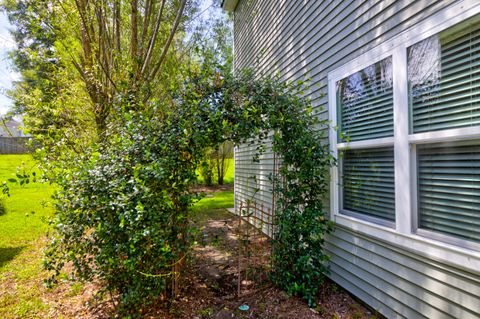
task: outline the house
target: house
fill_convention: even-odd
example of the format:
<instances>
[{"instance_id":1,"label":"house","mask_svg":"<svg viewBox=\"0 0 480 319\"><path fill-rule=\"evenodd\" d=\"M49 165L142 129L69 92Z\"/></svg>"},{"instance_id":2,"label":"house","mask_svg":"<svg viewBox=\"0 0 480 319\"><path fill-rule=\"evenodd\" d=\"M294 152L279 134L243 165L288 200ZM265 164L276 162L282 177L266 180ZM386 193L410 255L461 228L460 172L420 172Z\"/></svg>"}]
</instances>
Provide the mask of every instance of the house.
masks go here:
<instances>
[{"instance_id":1,"label":"house","mask_svg":"<svg viewBox=\"0 0 480 319\"><path fill-rule=\"evenodd\" d=\"M279 73L283 80L294 81L308 77L313 80L308 94L320 117L330 119L329 141L332 151L339 159L338 166L331 170L330 218L336 222L335 232L328 238L327 251L332 256L330 278L388 318L480 318L480 1L472 0L413 1L409 0L324 0L223 0L223 7L233 13L235 69L252 68L258 75ZM274 154L265 153L258 164L251 161L255 148L244 146L235 151L235 202L237 207L251 197L264 208L273 204L268 177L276 163Z\"/></svg>"},{"instance_id":2,"label":"house","mask_svg":"<svg viewBox=\"0 0 480 319\"><path fill-rule=\"evenodd\" d=\"M23 133L22 128L23 124L19 121L12 119L8 120L4 120L0 117L0 137L23 137L27 136Z\"/></svg>"},{"instance_id":3,"label":"house","mask_svg":"<svg viewBox=\"0 0 480 319\"><path fill-rule=\"evenodd\" d=\"M31 150L28 145L30 137L22 132L22 122L12 119L8 120L4 120L0 118L0 154L18 154L29 153Z\"/></svg>"}]
</instances>

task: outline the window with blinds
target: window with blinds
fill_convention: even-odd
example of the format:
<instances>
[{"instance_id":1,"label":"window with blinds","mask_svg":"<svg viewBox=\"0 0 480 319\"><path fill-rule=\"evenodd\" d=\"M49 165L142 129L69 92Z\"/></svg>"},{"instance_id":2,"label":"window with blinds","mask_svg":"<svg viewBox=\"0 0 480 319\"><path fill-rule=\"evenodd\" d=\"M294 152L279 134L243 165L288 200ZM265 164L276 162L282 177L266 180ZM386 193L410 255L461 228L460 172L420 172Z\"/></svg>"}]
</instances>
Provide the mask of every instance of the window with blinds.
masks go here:
<instances>
[{"instance_id":1,"label":"window with blinds","mask_svg":"<svg viewBox=\"0 0 480 319\"><path fill-rule=\"evenodd\" d=\"M338 142L349 142L364 141L393 136L393 78L392 57L388 57L346 77L336 82L337 102L337 121L339 129ZM395 220L394 167L393 147L370 147L365 149L350 149L342 151L342 211L346 214L358 214L383 221L391 222Z\"/></svg>"},{"instance_id":2,"label":"window with blinds","mask_svg":"<svg viewBox=\"0 0 480 319\"><path fill-rule=\"evenodd\" d=\"M465 26L454 28L428 38L408 48L408 74L410 94L410 132L416 133L474 126L480 124L480 23L469 23Z\"/></svg>"},{"instance_id":3,"label":"window with blinds","mask_svg":"<svg viewBox=\"0 0 480 319\"><path fill-rule=\"evenodd\" d=\"M477 17L462 23L417 43L407 49L408 62L407 66L410 103L410 133L432 132L480 125L480 24ZM480 140L456 142L439 142L441 138L417 146L417 212L418 228L440 234L476 242L480 242ZM460 141L463 136L457 136Z\"/></svg>"},{"instance_id":4,"label":"window with blinds","mask_svg":"<svg viewBox=\"0 0 480 319\"><path fill-rule=\"evenodd\" d=\"M395 221L395 201L394 178L394 158L393 147L379 148L360 150L347 150L342 153L343 159L343 165L342 169L343 179L343 209L369 216L389 221Z\"/></svg>"},{"instance_id":5,"label":"window with blinds","mask_svg":"<svg viewBox=\"0 0 480 319\"><path fill-rule=\"evenodd\" d=\"M469 12L463 21L456 19L437 21L413 28L347 63L329 74L329 92L336 92L330 97L329 115L337 130L331 130L330 141L334 154L339 154L339 164L332 174L333 182L339 186L332 190L332 204L334 215L347 226L361 219L392 228L391 232L399 232L403 234L417 234L415 240L422 240L421 236L470 249L480 251L480 14ZM359 71L356 66L374 58L369 66ZM375 57L389 55L379 62ZM366 224L357 222L358 230ZM432 36L433 29L442 31Z\"/></svg>"},{"instance_id":6,"label":"window with blinds","mask_svg":"<svg viewBox=\"0 0 480 319\"><path fill-rule=\"evenodd\" d=\"M418 204L419 218L418 222L419 228L430 230L452 236L470 240L480 242L480 140L464 142L448 143L438 143L417 146L418 169Z\"/></svg>"},{"instance_id":7,"label":"window with blinds","mask_svg":"<svg viewBox=\"0 0 480 319\"><path fill-rule=\"evenodd\" d=\"M339 138L340 142L364 140L378 138L393 136L393 101L392 58L389 57L357 72L337 82L337 94L338 122L340 131Z\"/></svg>"}]
</instances>

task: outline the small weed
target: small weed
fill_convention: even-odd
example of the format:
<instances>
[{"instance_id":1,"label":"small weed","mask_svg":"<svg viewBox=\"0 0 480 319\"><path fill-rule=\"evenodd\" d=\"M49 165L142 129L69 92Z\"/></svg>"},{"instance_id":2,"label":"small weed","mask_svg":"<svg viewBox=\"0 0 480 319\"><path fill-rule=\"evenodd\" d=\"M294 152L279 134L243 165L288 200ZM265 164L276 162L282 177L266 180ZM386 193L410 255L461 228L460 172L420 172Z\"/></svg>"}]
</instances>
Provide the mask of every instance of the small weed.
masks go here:
<instances>
[{"instance_id":1,"label":"small weed","mask_svg":"<svg viewBox=\"0 0 480 319\"><path fill-rule=\"evenodd\" d=\"M340 288L337 284L333 283L332 282L331 288L331 292L335 294L339 292L340 290Z\"/></svg>"},{"instance_id":2,"label":"small weed","mask_svg":"<svg viewBox=\"0 0 480 319\"><path fill-rule=\"evenodd\" d=\"M211 242L212 246L216 247L220 246L221 241L218 234L215 234L214 237Z\"/></svg>"},{"instance_id":3,"label":"small weed","mask_svg":"<svg viewBox=\"0 0 480 319\"><path fill-rule=\"evenodd\" d=\"M212 308L208 307L209 308L202 309L197 312L197 314L201 316L202 317L207 317L207 318L213 315L214 312Z\"/></svg>"},{"instance_id":4,"label":"small weed","mask_svg":"<svg viewBox=\"0 0 480 319\"><path fill-rule=\"evenodd\" d=\"M69 297L73 297L79 295L83 290L83 284L76 282L77 283L73 283L70 287L70 292L68 294Z\"/></svg>"},{"instance_id":5,"label":"small weed","mask_svg":"<svg viewBox=\"0 0 480 319\"><path fill-rule=\"evenodd\" d=\"M356 311L352 313L351 318L354 319L359 319L363 318L363 316L362 312L358 311Z\"/></svg>"},{"instance_id":6,"label":"small weed","mask_svg":"<svg viewBox=\"0 0 480 319\"><path fill-rule=\"evenodd\" d=\"M325 317L328 312L327 309L326 309L321 305L319 303L315 309L318 313L320 316Z\"/></svg>"},{"instance_id":7,"label":"small weed","mask_svg":"<svg viewBox=\"0 0 480 319\"><path fill-rule=\"evenodd\" d=\"M258 307L261 312L264 312L266 308L266 307L265 303L261 302L263 303L259 303L258 306Z\"/></svg>"}]
</instances>

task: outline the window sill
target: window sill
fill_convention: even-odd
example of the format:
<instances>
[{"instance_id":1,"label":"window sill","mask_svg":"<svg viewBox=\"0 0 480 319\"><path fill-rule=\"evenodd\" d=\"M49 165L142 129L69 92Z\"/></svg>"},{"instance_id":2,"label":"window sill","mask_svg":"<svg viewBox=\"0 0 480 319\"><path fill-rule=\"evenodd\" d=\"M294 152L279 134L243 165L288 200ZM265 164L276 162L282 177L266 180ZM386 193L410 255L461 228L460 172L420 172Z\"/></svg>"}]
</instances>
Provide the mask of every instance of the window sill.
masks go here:
<instances>
[{"instance_id":1,"label":"window sill","mask_svg":"<svg viewBox=\"0 0 480 319\"><path fill-rule=\"evenodd\" d=\"M350 216L335 214L334 221L338 224L354 231L388 243L416 254L422 256L471 272L480 273L480 252L478 251L453 245L424 237L417 234L402 234L391 228Z\"/></svg>"}]
</instances>

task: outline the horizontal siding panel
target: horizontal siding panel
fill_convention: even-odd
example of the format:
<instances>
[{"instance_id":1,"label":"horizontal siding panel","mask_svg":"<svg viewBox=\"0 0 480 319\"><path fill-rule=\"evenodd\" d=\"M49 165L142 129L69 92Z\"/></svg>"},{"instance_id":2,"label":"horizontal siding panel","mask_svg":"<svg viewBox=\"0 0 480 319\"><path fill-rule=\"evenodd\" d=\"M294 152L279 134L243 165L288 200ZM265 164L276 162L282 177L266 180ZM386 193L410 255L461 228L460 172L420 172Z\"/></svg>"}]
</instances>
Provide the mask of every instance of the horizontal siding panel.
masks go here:
<instances>
[{"instance_id":1,"label":"horizontal siding panel","mask_svg":"<svg viewBox=\"0 0 480 319\"><path fill-rule=\"evenodd\" d=\"M399 289L413 295L419 294L419 290L424 290L421 294L421 299L432 306L438 309L445 309L450 308L450 312L458 318L476 318L480 312L480 301L479 296L463 289L463 287L457 287L441 280L424 271L417 271L402 263L395 262L383 255L377 254L371 251L360 248L352 243L334 235L334 239L329 242L329 251L335 255L339 256L345 260L350 260L360 268L369 269L374 268L373 274L385 279L389 282L393 283ZM416 263L425 270L430 266L416 260L410 261ZM410 259L408 256L403 256L402 261ZM450 301L454 301L458 305L452 305Z\"/></svg>"},{"instance_id":2,"label":"horizontal siding panel","mask_svg":"<svg viewBox=\"0 0 480 319\"><path fill-rule=\"evenodd\" d=\"M453 1L446 1L433 3L426 1L415 1L413 6L403 12L395 7L387 14L396 23L393 25L386 25L388 21L383 23L379 21L374 22L370 27L377 26L375 30L370 30L369 34L375 34L375 37L371 41L356 33L351 34L345 40L346 47L341 47L339 43L333 41L329 44L322 45L322 47L329 48L331 56L327 58L316 50L314 56L306 60L298 53L293 55L289 61L279 61L274 59L261 64L273 73L278 71L283 75L285 80L294 81L307 75L312 78L312 83L326 85L326 75L328 71L364 52L368 49L390 37L397 34L421 19L436 12L441 8L451 3ZM297 61L303 66L296 70L291 69L292 63ZM323 94L327 91L323 87L322 92L312 91L310 95L318 95ZM327 31L332 31L332 33L338 33L329 29L320 31L312 32L315 34L323 34ZM327 100L321 101L313 100L315 105L323 104ZM352 21L347 21L343 27L351 27ZM278 69L276 65L281 65L290 69ZM403 17L409 23L400 23ZM242 52L242 48L236 47L236 52ZM344 57L343 62L339 61L338 56ZM292 46L293 54L298 46ZM252 66L248 64L240 67ZM270 63L274 60L275 66ZM314 88L318 88L315 84ZM347 8L354 7L353 5Z\"/></svg>"},{"instance_id":3,"label":"horizontal siding panel","mask_svg":"<svg viewBox=\"0 0 480 319\"><path fill-rule=\"evenodd\" d=\"M315 109L315 116L328 120L328 109L319 107L327 105L327 76L329 72L456 1L364 0L301 1L285 0L240 0L234 18L235 70L250 66L259 76L279 72L283 80L295 81L307 77L311 78L311 88L304 94L310 98ZM480 318L480 271L468 271L415 254L337 226L335 233L328 238L328 250L332 255L331 278L388 318ZM271 186L268 178L273 168L273 154L269 152L263 153L259 163L251 162L256 145L243 145L236 150L235 185L235 204L253 197L259 205L272 206ZM442 196L442 190L450 185L448 180L432 178L422 186L436 189L437 196ZM374 108L363 108L362 112L372 121L376 121L379 114ZM463 79L460 75L453 75L446 84L455 89ZM255 176L260 190L255 193L251 176ZM462 99L449 102L456 103L461 117ZM440 106L436 111L439 116L443 114ZM379 98L377 107L383 107ZM461 193L467 199L469 193ZM384 192L386 200L390 196ZM464 191L472 192L472 188Z\"/></svg>"},{"instance_id":4,"label":"horizontal siding panel","mask_svg":"<svg viewBox=\"0 0 480 319\"><path fill-rule=\"evenodd\" d=\"M385 257L396 263L404 265L409 268L428 275L459 289L464 293L469 293L474 296L480 296L480 270L474 273L462 269L454 268L449 265L444 264L431 259L426 256L419 256L406 251L389 244L374 240L363 235L354 232L342 227L338 226L335 231L334 236L348 242L354 243L357 247Z\"/></svg>"},{"instance_id":5,"label":"horizontal siding panel","mask_svg":"<svg viewBox=\"0 0 480 319\"><path fill-rule=\"evenodd\" d=\"M397 314L395 317L402 318L429 318L407 306L398 300L403 297L403 295L397 296L389 296L388 292L392 293L393 289L387 290L391 287L389 286L382 285L382 283L374 280L367 272L359 268L352 269L354 264L348 263L336 263L332 262L332 273L347 279L358 288L368 293L370 297L381 301Z\"/></svg>"},{"instance_id":6,"label":"horizontal siding panel","mask_svg":"<svg viewBox=\"0 0 480 319\"><path fill-rule=\"evenodd\" d=\"M389 306L384 303L381 299L375 298L371 293L371 291L366 291L360 288L351 281L351 277L348 273L344 278L340 273L335 272L331 272L329 276L332 280L354 295L361 300L365 302L376 311L382 314L388 318L405 318L405 317L396 312Z\"/></svg>"},{"instance_id":7,"label":"horizontal siding panel","mask_svg":"<svg viewBox=\"0 0 480 319\"><path fill-rule=\"evenodd\" d=\"M408 318L420 318L422 314L430 318L480 318L480 298L478 294L479 286L471 282L469 273L464 278L451 274L446 269L438 268L426 259L419 256L411 257L409 252L398 252L383 244L370 239L361 238L338 226L335 232L330 236L327 246L328 253L332 255L332 274L340 269L343 277L348 278L354 285L365 286L364 281L368 278L367 282L376 287L383 287L384 295L380 300L388 300L394 298L402 301L419 313L413 316L407 315ZM418 298L418 302L409 298ZM401 314L405 314L401 308Z\"/></svg>"}]
</instances>

